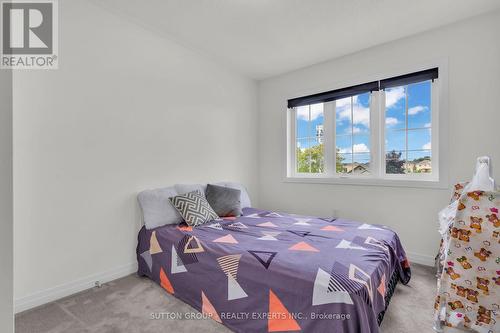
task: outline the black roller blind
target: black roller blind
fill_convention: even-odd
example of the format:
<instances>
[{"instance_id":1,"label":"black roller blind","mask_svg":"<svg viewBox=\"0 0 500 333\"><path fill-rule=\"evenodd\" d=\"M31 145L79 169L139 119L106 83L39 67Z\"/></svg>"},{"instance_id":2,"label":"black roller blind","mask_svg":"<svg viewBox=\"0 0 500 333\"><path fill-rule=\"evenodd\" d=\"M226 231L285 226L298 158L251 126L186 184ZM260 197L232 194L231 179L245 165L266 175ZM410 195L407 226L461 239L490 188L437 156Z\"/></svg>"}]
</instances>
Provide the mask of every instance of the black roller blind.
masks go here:
<instances>
[{"instance_id":1,"label":"black roller blind","mask_svg":"<svg viewBox=\"0 0 500 333\"><path fill-rule=\"evenodd\" d=\"M305 96L288 100L288 108L290 108L319 103L323 103L340 99L365 93L384 89L399 86L430 80L438 79L438 67L430 69L403 75L353 86Z\"/></svg>"},{"instance_id":2,"label":"black roller blind","mask_svg":"<svg viewBox=\"0 0 500 333\"><path fill-rule=\"evenodd\" d=\"M378 90L378 81L376 81L367 83L349 87L329 91L288 100L288 108L291 108L300 106L327 102L344 98L376 90Z\"/></svg>"},{"instance_id":3,"label":"black roller blind","mask_svg":"<svg viewBox=\"0 0 500 333\"><path fill-rule=\"evenodd\" d=\"M429 69L409 74L399 76L386 79L380 81L380 88L381 90L392 87L401 86L423 81L432 80L438 78L438 68Z\"/></svg>"}]
</instances>

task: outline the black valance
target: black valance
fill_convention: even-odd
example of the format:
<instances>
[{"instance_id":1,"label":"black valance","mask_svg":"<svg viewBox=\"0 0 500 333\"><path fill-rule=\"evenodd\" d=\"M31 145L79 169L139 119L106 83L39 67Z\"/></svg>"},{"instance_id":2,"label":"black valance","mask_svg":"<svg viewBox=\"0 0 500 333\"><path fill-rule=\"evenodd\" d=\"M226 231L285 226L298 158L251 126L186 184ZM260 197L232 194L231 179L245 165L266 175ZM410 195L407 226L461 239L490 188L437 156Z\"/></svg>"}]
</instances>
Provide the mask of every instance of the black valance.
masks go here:
<instances>
[{"instance_id":1,"label":"black valance","mask_svg":"<svg viewBox=\"0 0 500 333\"><path fill-rule=\"evenodd\" d=\"M290 108L319 103L323 103L369 92L380 90L397 86L400 86L423 81L438 79L438 68L430 69L394 77L353 86L329 91L306 96L295 98L288 100L288 108Z\"/></svg>"},{"instance_id":2,"label":"black valance","mask_svg":"<svg viewBox=\"0 0 500 333\"><path fill-rule=\"evenodd\" d=\"M431 69L425 70L413 73L386 79L380 81L380 88L381 90L392 87L401 86L423 81L432 80L438 78L438 68L433 68Z\"/></svg>"},{"instance_id":3,"label":"black valance","mask_svg":"<svg viewBox=\"0 0 500 333\"><path fill-rule=\"evenodd\" d=\"M288 100L288 108L291 108L300 106L327 102L344 98L376 90L378 90L378 81L362 84L345 88L338 89L316 94L292 99Z\"/></svg>"}]
</instances>

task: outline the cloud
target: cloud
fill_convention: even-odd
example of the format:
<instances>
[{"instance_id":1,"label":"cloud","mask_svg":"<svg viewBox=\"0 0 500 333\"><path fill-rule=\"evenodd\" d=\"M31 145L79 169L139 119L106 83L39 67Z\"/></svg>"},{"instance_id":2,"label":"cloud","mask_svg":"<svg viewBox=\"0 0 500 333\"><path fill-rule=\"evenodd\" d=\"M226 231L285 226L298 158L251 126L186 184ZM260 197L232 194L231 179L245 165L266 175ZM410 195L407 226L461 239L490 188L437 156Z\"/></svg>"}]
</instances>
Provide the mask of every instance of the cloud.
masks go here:
<instances>
[{"instance_id":1,"label":"cloud","mask_svg":"<svg viewBox=\"0 0 500 333\"><path fill-rule=\"evenodd\" d=\"M398 101L405 97L404 87L395 87L397 88L393 88L386 90L385 95L386 104L386 108L390 108L394 106Z\"/></svg>"},{"instance_id":2,"label":"cloud","mask_svg":"<svg viewBox=\"0 0 500 333\"><path fill-rule=\"evenodd\" d=\"M354 153L360 153L369 152L369 149L366 144L362 143L360 144L355 144L353 148Z\"/></svg>"},{"instance_id":3,"label":"cloud","mask_svg":"<svg viewBox=\"0 0 500 333\"><path fill-rule=\"evenodd\" d=\"M370 112L369 108L361 106L362 105L354 105L353 110L353 124L355 125L359 124L365 126L365 127L369 127L370 119Z\"/></svg>"},{"instance_id":4,"label":"cloud","mask_svg":"<svg viewBox=\"0 0 500 333\"><path fill-rule=\"evenodd\" d=\"M370 118L370 111L368 107L365 107L358 102L358 97L354 96L352 100L352 105L353 119L352 121L354 125L362 125L369 128ZM351 97L342 99L336 101L336 109L338 121L350 120L351 116Z\"/></svg>"},{"instance_id":5,"label":"cloud","mask_svg":"<svg viewBox=\"0 0 500 333\"><path fill-rule=\"evenodd\" d=\"M423 106L419 105L419 106L412 107L408 109L408 115L415 115L428 109L428 107L427 106Z\"/></svg>"},{"instance_id":6,"label":"cloud","mask_svg":"<svg viewBox=\"0 0 500 333\"><path fill-rule=\"evenodd\" d=\"M423 126L426 128L430 128L431 127L431 123L429 123L431 122L427 123Z\"/></svg>"},{"instance_id":7,"label":"cloud","mask_svg":"<svg viewBox=\"0 0 500 333\"><path fill-rule=\"evenodd\" d=\"M386 117L386 121L385 122L387 126L393 126L397 124L398 123L398 119L393 117Z\"/></svg>"},{"instance_id":8,"label":"cloud","mask_svg":"<svg viewBox=\"0 0 500 333\"><path fill-rule=\"evenodd\" d=\"M429 142L425 144L422 146L422 149L427 150L431 150L431 142Z\"/></svg>"},{"instance_id":9,"label":"cloud","mask_svg":"<svg viewBox=\"0 0 500 333\"><path fill-rule=\"evenodd\" d=\"M338 149L340 153L351 153L352 151L355 153L368 153L369 151L369 149L366 144L362 143L358 144L355 144L352 150L351 147Z\"/></svg>"},{"instance_id":10,"label":"cloud","mask_svg":"<svg viewBox=\"0 0 500 333\"><path fill-rule=\"evenodd\" d=\"M316 104L310 105L310 117L311 115L310 121L314 121L318 118L323 116L323 103L318 103L320 104ZM297 108L297 118L302 120L309 121L309 107L308 105L306 106L302 106Z\"/></svg>"},{"instance_id":11,"label":"cloud","mask_svg":"<svg viewBox=\"0 0 500 333\"><path fill-rule=\"evenodd\" d=\"M362 132L362 129L359 127L354 126L352 129L352 134L357 134ZM349 128L348 128L345 130L349 133L351 132Z\"/></svg>"}]
</instances>

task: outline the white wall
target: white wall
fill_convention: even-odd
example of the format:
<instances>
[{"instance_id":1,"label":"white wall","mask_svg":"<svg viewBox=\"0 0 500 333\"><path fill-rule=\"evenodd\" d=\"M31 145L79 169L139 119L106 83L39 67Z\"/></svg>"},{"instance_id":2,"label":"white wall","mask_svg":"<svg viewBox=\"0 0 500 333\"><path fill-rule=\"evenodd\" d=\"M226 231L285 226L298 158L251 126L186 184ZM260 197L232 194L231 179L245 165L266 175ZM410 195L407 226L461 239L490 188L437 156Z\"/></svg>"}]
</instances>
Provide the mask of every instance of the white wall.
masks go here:
<instances>
[{"instance_id":1,"label":"white wall","mask_svg":"<svg viewBox=\"0 0 500 333\"><path fill-rule=\"evenodd\" d=\"M257 86L255 82L227 70L188 50L94 4L83 1L59 1L60 30L60 69L51 71L19 71L14 74L14 118L15 294L20 310L51 299L51 295L62 296L61 291L71 292L88 284L88 280L107 272L111 277L128 272L136 261L135 249L140 217L135 195L142 189L164 186L179 182L202 182L218 180L234 180L247 184L253 200L257 202Z\"/></svg>"},{"instance_id":2,"label":"white wall","mask_svg":"<svg viewBox=\"0 0 500 333\"><path fill-rule=\"evenodd\" d=\"M12 295L13 279L12 270L13 266L12 247L13 243L12 234L13 211L12 198L12 71L3 69L0 72L0 296L0 332L13 332L13 299Z\"/></svg>"},{"instance_id":3,"label":"white wall","mask_svg":"<svg viewBox=\"0 0 500 333\"><path fill-rule=\"evenodd\" d=\"M370 223L388 224L398 232L406 249L415 261L431 262L437 250L439 239L437 231L436 214L449 200L450 190L311 184L284 183L282 179L284 166L284 117L287 97L297 97L296 92L309 91L340 82L400 69L436 59L447 58L449 65L449 138L451 142L449 152L449 169L450 189L453 182L470 178L477 156L486 154L491 156L495 165L495 177L500 180L500 154L499 143L500 110L497 98L500 87L500 45L499 40L500 12L479 17L450 26L362 51L358 53L273 78L261 81L259 85L260 107L259 126L260 178L259 197L263 207L301 213L330 216L335 208L340 216Z\"/></svg>"}]
</instances>

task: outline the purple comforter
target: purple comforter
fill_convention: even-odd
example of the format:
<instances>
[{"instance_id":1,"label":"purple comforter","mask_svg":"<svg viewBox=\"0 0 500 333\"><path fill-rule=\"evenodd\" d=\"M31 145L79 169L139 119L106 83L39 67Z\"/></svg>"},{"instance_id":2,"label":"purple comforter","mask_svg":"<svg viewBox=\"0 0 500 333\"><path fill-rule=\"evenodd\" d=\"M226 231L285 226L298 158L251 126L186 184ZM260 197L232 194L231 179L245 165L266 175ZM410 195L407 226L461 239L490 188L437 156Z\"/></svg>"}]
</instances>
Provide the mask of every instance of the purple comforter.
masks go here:
<instances>
[{"instance_id":1,"label":"purple comforter","mask_svg":"<svg viewBox=\"0 0 500 333\"><path fill-rule=\"evenodd\" d=\"M168 292L237 332L272 332L291 331L314 332L379 332L377 317L386 307L384 298L389 281L395 272L403 283L407 283L410 277L409 265L397 234L384 226L369 225L340 219L334 220L272 212L246 208L243 216L216 221L194 228L185 226L169 225L152 230L141 229L138 240L137 255L139 266L137 274L147 276L157 282Z\"/></svg>"}]
</instances>

